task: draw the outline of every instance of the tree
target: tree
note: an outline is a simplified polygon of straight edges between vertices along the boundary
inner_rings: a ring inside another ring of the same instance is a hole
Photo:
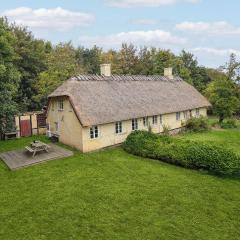
[[[192,53],[189,53],[183,50],[180,54],[179,57],[182,62],[182,66],[180,68],[179,75],[185,80],[191,84],[195,87],[201,92],[204,92],[205,88],[206,90],[207,84],[211,81],[210,77],[209,77],[205,67],[202,67],[198,65],[198,61],[197,60]]]
[[[174,72],[175,72],[176,68],[176,58],[174,54],[169,50],[166,50],[160,49],[156,51],[154,57],[154,63],[153,74],[162,75],[164,74],[164,68],[172,67]]]
[[[136,66],[138,61],[137,50],[133,44],[129,44],[123,43],[119,53],[119,62],[120,74],[136,74]]]
[[[46,105],[48,95],[66,80],[71,77],[75,75],[79,72],[81,72],[81,70],[78,66],[76,58],[76,52],[71,43],[62,44],[62,43],[54,47],[47,57],[47,70],[40,73],[38,82],[36,83],[35,87],[38,94],[32,98],[41,106]]]
[[[15,37],[9,28],[6,20],[2,18],[0,21],[0,104],[0,137],[2,137],[4,133],[8,132],[13,130],[14,126],[14,116],[17,111],[17,103],[14,101],[17,93],[18,86],[18,82],[20,78],[20,74],[17,69],[14,65],[14,61],[16,60],[16,55],[13,46],[16,42],[16,38]]]
[[[82,69],[84,73],[91,74],[100,74],[100,61],[102,50],[103,49],[96,47],[98,46],[94,46],[94,47],[90,49],[86,48],[80,47],[76,50],[76,59],[77,63]]]
[[[225,72],[226,72],[228,78],[232,80],[234,82],[238,84],[240,84],[240,62],[238,61],[237,60],[236,54],[233,53],[230,55],[229,62],[224,65],[226,66],[222,66],[221,69]]]
[[[224,122],[222,121],[226,118],[231,117],[236,113],[239,103],[240,104],[239,100],[236,96],[236,90],[234,84],[226,77],[221,77],[214,80],[214,81],[209,84],[206,90],[206,94],[208,97],[213,106],[213,111],[219,118],[219,123]]]
[[[154,58],[156,51],[156,49],[155,48],[151,48],[143,47],[144,48],[140,48],[138,59],[138,62],[136,66],[136,74],[145,75],[150,75],[153,73],[154,65]]]
[[[31,32],[30,32],[24,27],[20,27],[16,25],[12,25],[11,28],[12,31],[17,40],[16,41],[13,47],[17,55],[17,57],[15,61],[15,65],[20,73],[21,73],[21,77],[19,85],[18,94],[17,98],[19,103],[19,108],[22,112],[24,111],[33,110],[39,107],[35,101],[33,101],[33,97],[37,94],[35,87],[40,73],[47,69],[46,62],[47,52],[51,51],[49,43],[46,43],[42,40],[35,39]]]
[[[120,60],[120,55],[118,51],[111,49],[106,52],[102,52],[101,55],[100,61],[102,64],[109,63],[111,64],[112,72],[112,74],[121,74],[122,70],[121,71]]]

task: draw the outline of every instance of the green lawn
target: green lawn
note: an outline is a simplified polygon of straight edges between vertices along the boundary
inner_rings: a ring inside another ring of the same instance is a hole
[[[201,172],[182,168],[156,161],[133,156],[126,153],[120,148],[114,148],[99,152],[84,154],[75,151],[75,156],[64,159],[53,161],[12,172],[7,169],[4,164],[0,161],[0,239],[6,240],[17,239],[31,240],[92,239],[157,239],[170,240],[178,239],[191,240],[195,239],[210,240],[238,240],[240,235],[240,180],[214,176]],[[239,152],[237,147],[240,143],[239,132],[227,131],[227,137],[222,136],[223,131],[215,131],[207,134],[187,135],[185,137],[224,141],[231,146],[234,142],[234,149]],[[0,152],[25,146],[31,139],[21,139],[16,141],[0,142]]]
[[[175,136],[178,137],[183,138],[191,140],[212,141],[216,143],[227,147],[230,148],[237,153],[240,154],[240,128],[236,129],[225,129],[213,130],[203,133],[186,133]]]

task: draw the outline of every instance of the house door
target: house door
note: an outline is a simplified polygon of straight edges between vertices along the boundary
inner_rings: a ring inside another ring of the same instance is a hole
[[[21,131],[20,134],[21,132],[21,137],[25,137],[33,135],[31,133],[31,124],[30,120],[21,120],[20,123],[20,127]]]

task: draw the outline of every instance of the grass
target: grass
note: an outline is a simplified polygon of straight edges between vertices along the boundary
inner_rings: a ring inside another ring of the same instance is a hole
[[[222,178],[206,174],[202,172],[185,169],[157,161],[141,158],[127,154],[120,148],[114,148],[99,152],[84,154],[74,150],[74,156],[60,160],[53,161],[12,172],[0,161],[0,239],[37,240],[49,239],[53,240],[70,239],[157,239],[171,240],[180,239],[190,240],[195,239],[208,240],[238,240],[240,235],[240,179]],[[198,139],[214,139],[221,142],[225,140],[221,133],[227,133],[227,144],[231,144],[237,141],[234,150],[239,151],[236,145],[240,143],[238,132],[234,133],[229,130],[225,130],[196,135]],[[25,138],[13,141],[0,142],[0,152],[23,147],[34,138]],[[189,134],[183,137],[194,138],[194,135]],[[46,141],[45,137],[40,139]]]
[[[240,121],[236,121],[239,127],[236,129],[221,129],[213,130],[201,133],[185,133],[178,135],[176,135],[176,137],[181,138],[192,140],[205,141],[212,141],[220,145],[226,146],[234,151],[238,154],[240,155]],[[210,124],[217,121],[215,118],[210,118],[209,120]]]

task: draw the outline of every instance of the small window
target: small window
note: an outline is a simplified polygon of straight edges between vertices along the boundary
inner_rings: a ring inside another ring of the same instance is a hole
[[[98,138],[99,134],[98,126],[94,126],[90,128],[90,138],[93,139]]]
[[[122,122],[116,122],[115,125],[115,133],[117,134],[122,133]]]
[[[160,124],[162,124],[163,123],[162,116],[161,114],[160,116]]]
[[[181,113],[179,112],[177,112],[176,115],[176,120],[179,121],[181,117]]]
[[[138,120],[136,119],[132,119],[132,129],[133,131],[138,129]]]
[[[196,109],[196,115],[197,117],[201,114],[200,113],[199,109]]]
[[[54,102],[52,100],[52,111],[56,110],[54,108]]]
[[[64,107],[64,105],[63,100],[59,100],[58,103],[58,109],[59,111],[63,111]]]
[[[148,126],[148,117],[144,117],[143,120],[143,126],[146,127]]]
[[[156,115],[152,117],[152,124],[157,124],[157,115]]]

